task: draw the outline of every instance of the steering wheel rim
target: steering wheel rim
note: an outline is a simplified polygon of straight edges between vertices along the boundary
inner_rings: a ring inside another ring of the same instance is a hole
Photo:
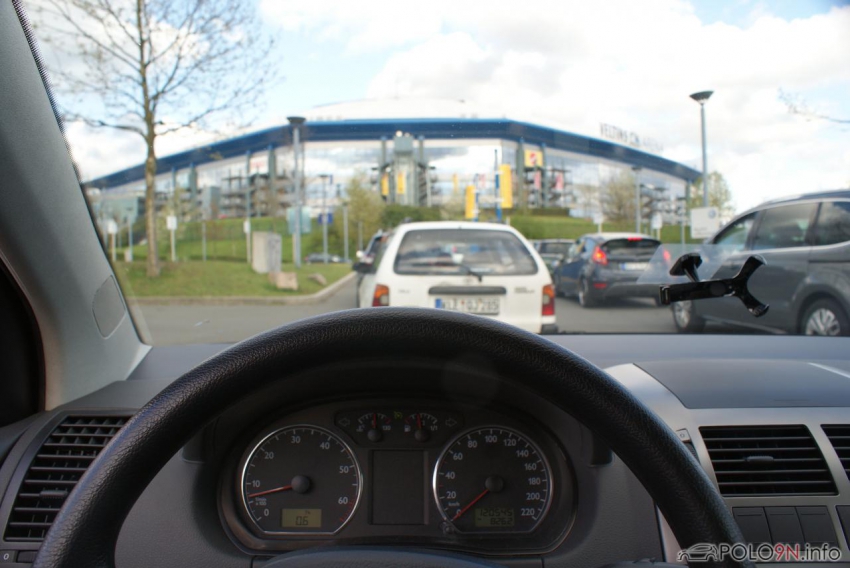
[[[544,338],[489,319],[442,311],[411,308],[374,308],[331,313],[277,328],[246,340],[201,363],[161,391],[125,425],[84,474],[58,514],[41,547],[33,568],[114,567],[114,552],[121,526],[136,500],[167,461],[208,422],[252,392],[292,375],[315,366],[315,361],[342,361],[395,356],[450,361],[469,354],[486,355],[505,380],[521,380],[525,387],[550,401],[600,435],[641,481],[666,518],[683,549],[700,542],[744,542],[735,521],[709,478],[666,424],[614,379],[586,360]],[[750,564],[729,559],[717,564],[732,568]]]

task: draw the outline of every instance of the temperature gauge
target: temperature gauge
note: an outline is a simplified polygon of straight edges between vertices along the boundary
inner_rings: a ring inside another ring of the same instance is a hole
[[[432,414],[421,412],[416,412],[406,417],[404,421],[404,433],[413,435],[414,439],[419,442],[425,442],[429,440],[432,433],[439,431],[439,420]]]
[[[368,440],[372,442],[380,442],[383,438],[384,434],[392,431],[392,421],[390,417],[385,414],[378,412],[371,412],[362,415],[358,418],[356,430],[359,433],[366,433]]]

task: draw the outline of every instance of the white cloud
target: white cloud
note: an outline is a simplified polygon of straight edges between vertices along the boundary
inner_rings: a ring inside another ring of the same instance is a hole
[[[260,0],[260,11],[267,23],[281,27],[284,31],[308,33],[321,40],[342,42],[350,52],[366,52],[394,46],[407,45],[439,33],[442,23],[442,13],[427,2],[406,2],[394,0],[337,1],[333,0],[313,0],[306,2],[295,0]]]
[[[809,122],[790,115],[776,96],[780,88],[803,93],[836,86],[850,91],[850,69],[846,59],[850,49],[850,7],[788,22],[763,11],[753,14],[752,23],[746,29],[721,23],[703,26],[688,3],[677,0],[655,0],[649,4],[624,1],[587,3],[540,0],[528,11],[492,5],[483,18],[480,5],[463,3],[454,10],[440,10],[430,3],[428,8],[446,14],[442,32],[391,56],[369,87],[369,96],[442,96],[472,100],[518,119],[532,120],[596,136],[599,122],[610,122],[663,141],[670,157],[697,167],[700,159],[698,106],[686,95],[709,87],[717,91],[708,104],[709,166],[727,175],[740,208],[783,194],[846,185],[850,177],[850,163],[847,159],[847,133],[826,122]],[[849,112],[850,108],[842,99],[838,111]]]

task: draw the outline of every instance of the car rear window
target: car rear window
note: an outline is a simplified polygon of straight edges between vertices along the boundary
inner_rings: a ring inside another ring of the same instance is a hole
[[[646,238],[623,238],[621,239],[612,239],[605,242],[601,248],[606,252],[613,255],[622,254],[642,254],[647,253],[651,256],[661,243],[658,240]]]
[[[426,230],[411,230],[403,237],[394,264],[394,269],[397,274],[412,275],[463,274],[528,275],[537,273],[537,265],[526,245],[512,233],[504,231],[480,229],[446,229]]]
[[[539,252],[542,254],[561,254],[566,256],[569,252],[569,251],[573,243],[561,242],[544,242],[539,244]]]

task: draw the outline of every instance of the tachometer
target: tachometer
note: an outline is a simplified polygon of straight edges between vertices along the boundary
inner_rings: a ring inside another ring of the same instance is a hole
[[[249,516],[261,531],[271,534],[305,533],[312,534],[333,534],[345,525],[354,513],[358,504],[361,491],[361,473],[355,457],[345,443],[335,435],[324,429],[312,426],[299,425],[282,428],[266,436],[251,452],[244,466],[241,485],[244,506]]]
[[[547,512],[552,496],[552,483],[549,466],[544,455],[528,437],[510,428],[493,426],[474,429],[458,436],[445,449],[436,466],[433,479],[434,494],[439,508],[446,522],[457,531],[465,533],[488,532],[529,532],[536,528]]]

